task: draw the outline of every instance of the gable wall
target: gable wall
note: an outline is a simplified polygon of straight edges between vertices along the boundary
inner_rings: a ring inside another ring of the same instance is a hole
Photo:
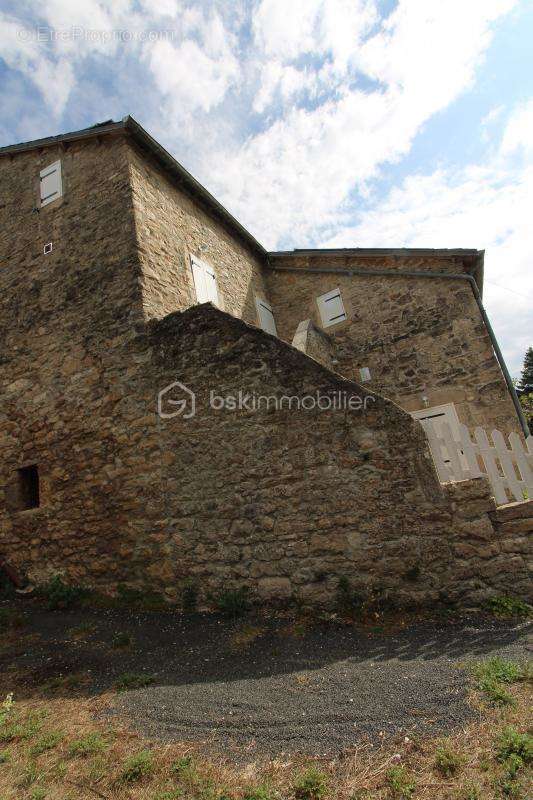
[[[143,306],[146,319],[161,318],[167,314],[197,304],[189,257],[194,255],[214,268],[217,277],[218,293],[223,310],[254,325],[258,324],[255,295],[268,299],[262,263],[258,256],[232,232],[218,221],[195,200],[179,189],[150,156],[141,155],[132,144],[129,148],[129,156],[139,252],[143,275]]]

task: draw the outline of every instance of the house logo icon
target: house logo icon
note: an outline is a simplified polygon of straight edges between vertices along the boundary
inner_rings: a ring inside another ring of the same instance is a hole
[[[157,409],[158,416],[163,419],[171,419],[181,415],[185,419],[190,419],[194,417],[196,412],[196,398],[195,393],[184,384],[176,380],[158,392]]]

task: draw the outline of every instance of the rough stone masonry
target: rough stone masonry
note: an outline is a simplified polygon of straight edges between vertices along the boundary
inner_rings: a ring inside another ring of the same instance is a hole
[[[119,583],[156,590],[177,602],[186,583],[194,581],[202,598],[245,585],[261,601],[297,599],[309,604],[332,605],[341,577],[360,593],[382,592],[401,604],[429,604],[438,601],[477,602],[496,592],[530,597],[531,502],[496,510],[483,479],[442,487],[437,479],[421,426],[405,411],[423,407],[422,394],[432,403],[454,403],[461,421],[519,431],[513,406],[483,323],[464,282],[412,281],[392,275],[403,257],[368,253],[363,263],[390,268],[391,278],[337,278],[275,271],[287,256],[268,253],[134,123],[114,124],[0,151],[0,554],[37,583],[61,572],[69,580],[113,592]],[[213,390],[218,397],[237,396],[240,391],[271,397],[325,395],[367,400],[362,406],[329,410],[262,407],[218,410],[208,403]],[[196,413],[167,419],[158,414],[157,393],[177,380],[195,394]],[[417,255],[419,268],[467,271],[479,268],[476,251]],[[316,297],[339,286],[347,318],[323,331]],[[39,175],[50,163],[61,162],[61,195],[48,205],[39,204]],[[191,267],[191,256],[212,267],[218,307],[202,302]],[[279,336],[260,330],[259,299],[271,309]],[[373,379],[363,387],[354,381],[363,365],[369,367]],[[304,257],[335,265],[338,255]]]

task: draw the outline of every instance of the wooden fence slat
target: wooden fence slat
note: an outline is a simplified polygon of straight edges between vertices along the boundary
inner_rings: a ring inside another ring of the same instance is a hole
[[[524,484],[528,491],[529,496],[533,498],[533,467],[528,462],[528,457],[526,452],[524,452],[523,445],[521,440],[517,433],[513,432],[509,435],[509,440],[513,454],[518,466]],[[528,437],[532,439],[533,437]]]
[[[511,454],[507,447],[503,436],[501,432],[497,430],[493,430],[491,435],[495,446],[496,452],[502,468],[509,489],[516,501],[520,501],[524,499],[522,486],[516,475],[515,469],[511,458]]]
[[[474,435],[479,447],[479,450],[484,462],[488,477],[494,492],[495,501],[499,505],[505,504],[509,502],[503,483],[502,479],[498,471],[494,455],[494,449],[490,446],[487,435],[484,429],[480,427],[476,427],[474,431]]]

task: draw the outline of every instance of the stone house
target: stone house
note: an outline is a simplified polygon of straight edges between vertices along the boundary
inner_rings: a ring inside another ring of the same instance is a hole
[[[113,590],[119,583],[156,589],[175,601],[186,582],[195,581],[202,596],[247,584],[261,599],[299,597],[306,602],[330,603],[343,576],[360,592],[386,592],[400,602],[428,603],[444,598],[476,600],[496,591],[529,592],[526,537],[531,509],[498,511],[482,478],[443,488],[438,481],[418,418],[524,432],[516,396],[481,303],[483,252],[467,249],[351,249],[269,252],[131,117],[71,133],[0,148],[0,555],[37,582],[61,571],[71,580]],[[302,397],[328,397],[329,408],[305,407]],[[247,397],[264,398],[256,408]]]

